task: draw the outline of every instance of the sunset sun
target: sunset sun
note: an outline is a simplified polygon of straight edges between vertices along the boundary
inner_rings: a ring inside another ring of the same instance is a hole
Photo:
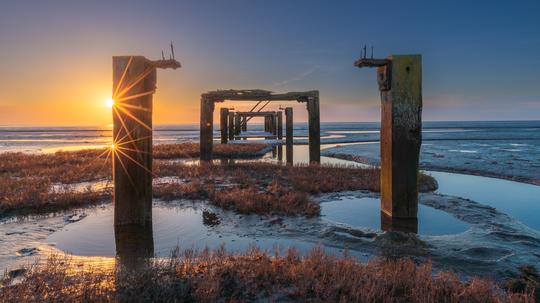
[[[105,102],[105,103],[108,108],[112,108],[114,106],[115,102],[112,98],[108,98]]]

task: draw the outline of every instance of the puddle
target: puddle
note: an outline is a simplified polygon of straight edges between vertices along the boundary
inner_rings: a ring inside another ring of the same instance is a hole
[[[343,223],[355,227],[359,227],[368,228],[377,231],[381,229],[380,200],[379,198],[349,196],[341,198],[330,202],[325,202],[321,204],[321,214],[324,219],[339,223]],[[418,215],[418,234],[423,235],[444,235],[460,233],[466,231],[469,227],[467,224],[457,219],[451,215],[443,211],[419,204]]]
[[[215,209],[209,205],[202,207],[190,204],[168,205],[159,202],[153,204],[153,224],[152,228],[154,253],[155,256],[169,256],[171,252],[177,245],[184,249],[195,248],[199,249],[208,248],[215,249],[223,245],[230,251],[243,251],[253,244],[265,249],[271,250],[278,247],[284,249],[292,245],[303,251],[308,251],[317,243],[304,241],[297,239],[283,239],[277,233],[267,230],[267,236],[251,235],[249,230],[243,230],[239,221],[245,221],[241,224],[252,224],[264,229],[259,216],[239,216],[232,212]],[[111,205],[94,211],[81,221],[67,225],[62,229],[52,234],[47,238],[46,243],[51,244],[63,251],[82,256],[116,256],[115,235],[113,225],[114,207]],[[203,212],[206,208],[218,214],[221,222],[217,225],[205,225],[203,219]],[[231,232],[230,228],[239,230]]]
[[[439,185],[438,193],[448,195],[456,196],[472,200],[493,207],[498,210],[515,218],[530,227],[540,231],[540,186],[533,185],[500,179],[462,174],[429,171],[427,173],[435,177]]]

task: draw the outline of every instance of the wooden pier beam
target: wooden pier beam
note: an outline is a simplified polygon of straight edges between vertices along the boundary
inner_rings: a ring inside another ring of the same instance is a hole
[[[221,144],[227,144],[228,140],[228,123],[229,109],[227,108],[221,108],[220,111],[220,126],[221,140]]]
[[[309,97],[307,101],[308,118],[309,140],[309,158],[310,164],[320,164],[320,121],[319,106],[319,102],[318,91],[315,97]]]
[[[213,124],[214,100],[203,98],[201,100],[201,106],[200,129],[200,160],[204,161],[208,161],[212,160],[213,131]]]
[[[228,132],[229,140],[234,140],[235,129],[234,126],[234,112],[229,112],[228,115]]]
[[[293,109],[292,107],[288,107],[286,108],[285,108],[286,130],[286,160],[287,164],[292,165],[293,161]]]

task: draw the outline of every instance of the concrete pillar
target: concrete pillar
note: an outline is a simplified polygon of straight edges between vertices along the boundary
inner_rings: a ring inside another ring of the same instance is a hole
[[[229,112],[228,117],[228,132],[229,140],[234,140],[234,131],[235,133],[234,124],[234,112]]]
[[[309,159],[310,163],[320,164],[320,126],[319,103],[318,93],[316,97],[310,97],[307,102],[308,117],[309,139]]]
[[[200,160],[204,161],[208,161],[212,159],[213,132],[213,124],[214,100],[209,99],[201,98],[201,106],[200,129]]]
[[[285,108],[286,130],[286,160],[287,164],[291,165],[293,162],[293,109],[292,107],[288,107],[286,108]]]
[[[415,221],[417,217],[418,203],[418,191],[417,184],[419,155],[421,144],[422,81],[421,55],[395,55],[388,58],[391,63],[378,68],[378,79],[387,79],[390,85],[381,87],[382,114],[381,123],[381,209],[384,214],[393,218],[410,219]]]
[[[283,136],[283,112],[281,111],[280,110],[277,114],[277,138],[280,140],[282,140]]]
[[[220,123],[221,143],[223,144],[227,144],[228,140],[228,123],[229,109],[227,108],[221,108],[220,111]]]
[[[115,210],[114,215],[114,226],[127,225],[143,225],[151,224],[152,214],[152,93],[156,87],[156,69],[149,60],[142,56],[114,56],[113,61],[113,97],[115,101],[113,108],[113,144],[112,149],[113,155],[114,203]]]

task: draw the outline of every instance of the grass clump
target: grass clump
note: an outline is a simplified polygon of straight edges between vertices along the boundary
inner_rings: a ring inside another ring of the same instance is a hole
[[[487,302],[534,302],[533,289],[526,289],[520,293],[506,290],[487,280],[475,278],[463,283],[455,274],[447,272],[434,273],[430,262],[419,265],[408,259],[395,260],[379,258],[366,262],[361,262],[352,257],[325,254],[319,247],[304,256],[292,247],[283,254],[277,252],[273,255],[253,247],[240,254],[229,254],[224,249],[196,251],[188,250],[182,253],[176,252],[169,258],[151,261],[133,271],[120,265],[108,267],[81,265],[61,257],[51,257],[45,265],[33,267],[23,273],[21,283],[15,285],[7,274],[0,290],[0,302],[70,302],[74,301],[97,302],[235,302],[269,301],[286,302]]]
[[[269,145],[256,143],[251,144],[213,144],[213,156],[216,158],[250,158],[264,155],[269,149]],[[200,145],[197,143],[183,143],[181,144],[168,144],[154,145],[153,150],[154,158],[159,159],[186,158],[196,158],[200,156]]]
[[[242,213],[275,214],[314,216],[319,214],[320,209],[313,196],[321,193],[354,190],[367,190],[376,192],[380,190],[380,171],[376,168],[365,168],[323,165],[306,165],[286,166],[277,164],[260,162],[250,162],[216,165],[188,165],[167,159],[180,156],[191,157],[198,151],[198,144],[179,144],[173,145],[156,146],[156,155],[153,170],[155,177],[173,177],[184,180],[180,183],[162,184],[154,186],[154,196],[166,200],[181,198],[194,199],[207,199],[219,206],[234,209]],[[111,199],[111,187],[99,188],[56,190],[54,186],[111,180],[111,160],[103,150],[86,150],[74,152],[59,152],[48,155],[37,155],[18,153],[0,153],[0,215],[51,211],[93,204]],[[215,148],[224,155],[239,156],[233,152],[242,151],[246,153],[262,148],[266,145],[249,144],[219,145]],[[419,178],[419,190],[424,191],[435,190],[438,184],[432,177],[421,174]]]

